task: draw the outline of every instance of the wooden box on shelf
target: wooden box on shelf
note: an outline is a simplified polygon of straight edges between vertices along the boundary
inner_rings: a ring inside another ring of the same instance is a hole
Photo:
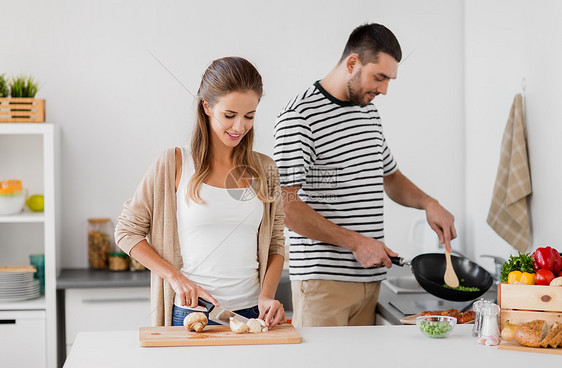
[[[45,121],[45,99],[25,98],[0,98],[0,123],[15,123],[28,122],[37,123]]]
[[[502,327],[506,320],[510,320],[514,323],[522,323],[537,319],[541,319],[547,321],[550,325],[554,322],[558,322],[562,323],[562,287],[552,286],[530,285],[522,285],[502,283],[498,288],[498,304],[501,308],[501,315],[500,322]]]

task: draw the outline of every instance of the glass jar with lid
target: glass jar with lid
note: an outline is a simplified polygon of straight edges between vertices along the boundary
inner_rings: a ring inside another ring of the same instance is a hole
[[[107,269],[109,265],[109,256],[111,245],[113,242],[113,227],[110,218],[90,218],[88,221],[88,255],[89,267],[95,269]]]
[[[112,271],[124,271],[129,269],[129,256],[118,247],[115,242],[112,242],[110,251],[109,256],[109,269]]]
[[[129,257],[129,261],[130,267],[129,265],[129,270],[134,272],[135,271],[145,271],[146,269],[142,264],[132,257]]]

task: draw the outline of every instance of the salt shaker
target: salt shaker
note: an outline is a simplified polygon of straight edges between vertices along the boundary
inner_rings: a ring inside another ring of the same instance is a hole
[[[482,298],[473,303],[473,311],[476,313],[475,318],[474,325],[472,331],[472,336],[475,337],[480,337],[482,325],[482,310],[484,306],[487,301]]]
[[[498,318],[501,309],[498,305],[494,303],[489,302],[483,305],[481,315],[482,313],[482,322],[480,334],[480,337],[486,345],[498,345],[500,341],[500,333],[498,325]]]

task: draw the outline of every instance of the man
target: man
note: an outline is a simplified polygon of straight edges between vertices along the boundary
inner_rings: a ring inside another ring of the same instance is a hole
[[[402,56],[400,45],[392,32],[380,24],[368,24],[356,28],[350,36],[340,61],[329,74],[292,100],[279,115],[274,129],[275,137],[274,158],[279,168],[284,199],[285,223],[290,230],[290,272],[293,300],[293,325],[300,326],[373,325],[375,318],[375,311],[381,282],[391,264],[390,257],[398,255],[384,244],[383,221],[383,189],[392,200],[402,205],[425,210],[428,222],[446,248],[450,250],[450,241],[456,237],[454,217],[435,200],[423,192],[401,173],[386,143],[377,109],[371,102],[378,95],[387,93],[389,81],[397,77],[397,68]]]

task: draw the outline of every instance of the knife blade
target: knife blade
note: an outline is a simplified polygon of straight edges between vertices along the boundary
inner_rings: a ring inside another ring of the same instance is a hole
[[[223,308],[215,305],[201,298],[198,298],[198,305],[206,308],[209,315],[209,319],[214,322],[230,327],[230,322],[229,318],[233,317],[241,322],[248,323],[249,319],[238,314]]]

